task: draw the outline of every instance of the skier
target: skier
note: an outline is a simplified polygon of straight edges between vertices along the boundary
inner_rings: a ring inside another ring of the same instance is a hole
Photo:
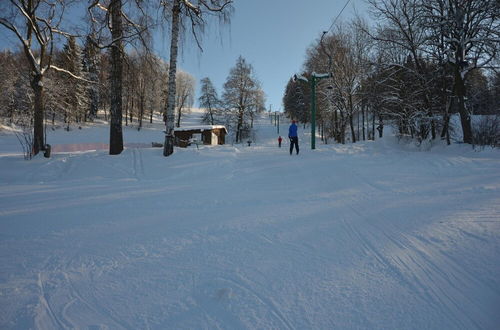
[[[283,137],[279,136],[278,139],[279,148],[281,148],[282,138]]]
[[[292,120],[292,123],[289,128],[289,132],[288,136],[290,140],[290,155],[292,155],[292,153],[294,145],[295,145],[296,153],[298,156],[299,152],[298,138],[297,131],[297,126],[295,120]]]

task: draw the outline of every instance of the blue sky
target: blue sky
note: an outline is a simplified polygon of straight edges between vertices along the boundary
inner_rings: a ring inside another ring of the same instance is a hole
[[[221,96],[223,85],[231,69],[235,64],[239,55],[243,56],[253,67],[267,97],[266,109],[282,110],[282,97],[285,86],[290,77],[301,70],[305,58],[306,50],[321,33],[329,28],[348,0],[234,0],[235,9],[230,25],[220,28],[218,23],[210,25],[203,38],[203,53],[189,37],[182,43],[178,67],[196,77],[197,83],[204,77],[210,78]],[[346,21],[353,17],[354,9],[362,16],[367,17],[365,0],[351,0],[338,21]],[[157,33],[154,46],[158,55],[168,61],[170,40],[169,33]],[[0,27],[0,47],[14,49],[18,47],[19,42],[6,28]]]
[[[271,104],[273,110],[282,110],[282,98],[286,83],[293,74],[301,70],[305,58],[306,50],[321,33],[329,28],[333,20],[340,12],[346,3],[346,0],[235,0],[234,5],[235,9],[230,26],[218,31],[217,24],[205,34],[203,42],[204,51],[201,55],[195,44],[188,40],[184,43],[179,66],[196,77],[197,81],[206,76],[210,78],[221,95],[222,87],[229,73],[230,68],[235,65],[237,57],[241,55],[252,65],[267,97],[266,104],[267,110]],[[352,17],[355,9],[362,16],[367,16],[366,5],[363,0],[351,0],[339,19],[346,21]],[[156,46],[160,56],[168,56],[169,47],[168,40],[161,41]]]

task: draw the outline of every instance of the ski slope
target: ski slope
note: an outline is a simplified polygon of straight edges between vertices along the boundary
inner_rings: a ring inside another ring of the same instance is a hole
[[[310,150],[308,132],[299,127],[301,154],[289,156],[286,138],[281,149],[277,147],[276,129],[265,116],[256,122],[255,140],[249,148],[246,144],[177,149],[171,157],[163,158],[161,148],[128,148],[119,156],[108,156],[107,150],[60,152],[47,159],[39,156],[30,161],[23,160],[16,138],[5,130],[0,136],[0,329],[420,329],[498,329],[500,321],[500,153],[497,149],[477,152],[464,145],[435,146],[429,151],[418,151],[400,144],[392,137],[349,145],[325,145],[317,141],[317,150]],[[49,131],[48,141],[52,146],[106,143],[109,132],[106,125],[93,125],[69,132],[61,130]],[[161,123],[140,130],[124,128],[125,142],[147,144],[162,140]],[[281,134],[286,137],[286,124],[281,125]]]

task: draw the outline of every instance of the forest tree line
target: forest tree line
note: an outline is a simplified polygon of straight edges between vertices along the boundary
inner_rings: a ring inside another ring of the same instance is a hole
[[[110,104],[110,57],[108,52],[101,52],[90,41],[86,42],[83,48],[77,44],[75,38],[70,38],[63,49],[54,51],[54,60],[57,66],[85,79],[76,79],[63,72],[50,71],[45,78],[45,124],[52,128],[59,127],[62,123],[67,131],[80,126],[83,122],[92,122],[98,118],[105,121],[109,120]],[[201,79],[199,105],[206,109],[201,123],[213,125],[222,124],[234,131],[236,143],[250,135],[255,115],[264,110],[265,97],[253,68],[241,55],[229,73],[221,96],[208,76]],[[138,130],[142,129],[144,119],[152,124],[154,115],[161,115],[166,122],[165,112],[168,89],[168,64],[158,57],[147,52],[141,53],[134,51],[124,53],[123,82],[123,119],[125,126],[134,123]],[[30,73],[25,56],[20,52],[14,53],[8,50],[0,52],[0,60],[3,64],[0,68],[0,75],[5,78],[0,81],[0,116],[9,124],[30,128],[32,119],[33,92],[29,85]],[[193,107],[196,97],[196,78],[187,72],[176,71],[175,127],[180,127],[182,118]]]
[[[64,48],[54,52],[54,60],[60,68],[63,68],[84,79],[76,79],[62,72],[54,71],[48,72],[45,81],[45,121],[53,127],[62,123],[68,131],[84,122],[93,122],[101,113],[102,120],[108,120],[110,107],[110,55],[106,52],[100,52],[89,42],[82,48],[76,44],[75,39],[71,38]],[[125,92],[123,96],[124,112],[124,125],[135,122],[140,130],[144,119],[152,122],[154,114],[162,114],[165,108],[168,65],[159,58],[150,54],[140,54],[136,52],[124,53],[123,87]],[[0,68],[0,73],[4,79],[0,81],[0,116],[10,124],[22,126],[28,125],[31,120],[33,92],[29,85],[30,71],[23,53],[7,51],[0,52],[0,59],[3,64]],[[176,117],[181,117],[183,111],[193,105],[195,84],[193,75],[180,71],[177,75],[179,98]]]
[[[0,2],[0,27],[6,29],[18,42],[19,52],[2,52],[6,64],[1,69],[18,82],[18,88],[3,93],[1,102],[6,104],[0,114],[13,122],[18,118],[22,118],[24,146],[28,159],[42,151],[50,155],[50,146],[46,140],[46,121],[51,115],[54,121],[62,117],[68,130],[71,123],[94,119],[99,109],[109,109],[108,121],[110,128],[109,153],[113,155],[121,154],[123,147],[122,122],[137,119],[140,126],[147,111],[151,115],[164,101],[165,105],[166,133],[164,155],[169,156],[173,151],[173,130],[175,123],[175,107],[178,111],[178,124],[182,114],[180,110],[194,100],[194,92],[189,96],[178,93],[185,85],[189,91],[193,86],[191,77],[184,80],[184,86],[177,82],[183,75],[177,72],[177,52],[179,39],[185,35],[191,35],[201,49],[200,36],[211,21],[217,19],[222,23],[228,23],[233,9],[231,0],[198,0],[195,4],[187,0],[150,1],[134,0],[91,0],[87,1],[57,0],[7,0]],[[165,67],[153,54],[152,42],[154,30],[168,28],[171,46],[167,71],[167,83],[159,87]],[[80,57],[77,39],[83,44]],[[150,70],[155,73],[154,79],[150,79]],[[157,88],[166,93],[166,99]],[[77,11],[82,17],[74,16]],[[64,43],[64,50],[58,49]],[[73,7],[73,15],[68,14]]]
[[[465,1],[453,0],[368,0],[375,25],[369,26],[362,18],[356,18],[349,22],[336,24],[322,34],[307,51],[302,76],[309,78],[313,72],[331,74],[331,78],[320,80],[316,88],[318,132],[324,140],[333,139],[338,142],[372,139],[383,134],[384,125],[390,122],[396,128],[400,138],[405,136],[420,141],[442,138],[450,142],[451,129],[459,130],[464,143],[500,146],[500,62],[499,58],[500,32],[500,5],[498,1],[490,0]],[[311,87],[303,81],[290,79],[286,86],[283,99],[285,112],[291,117],[305,123],[310,122]],[[459,114],[460,127],[451,128],[450,121],[452,114]],[[477,120],[473,115],[486,115]]]

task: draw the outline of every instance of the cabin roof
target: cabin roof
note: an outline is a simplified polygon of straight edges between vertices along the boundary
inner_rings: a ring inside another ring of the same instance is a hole
[[[175,132],[187,131],[198,132],[208,131],[216,129],[223,129],[227,134],[227,130],[224,125],[199,125],[197,126],[186,126],[175,128],[174,129]]]

